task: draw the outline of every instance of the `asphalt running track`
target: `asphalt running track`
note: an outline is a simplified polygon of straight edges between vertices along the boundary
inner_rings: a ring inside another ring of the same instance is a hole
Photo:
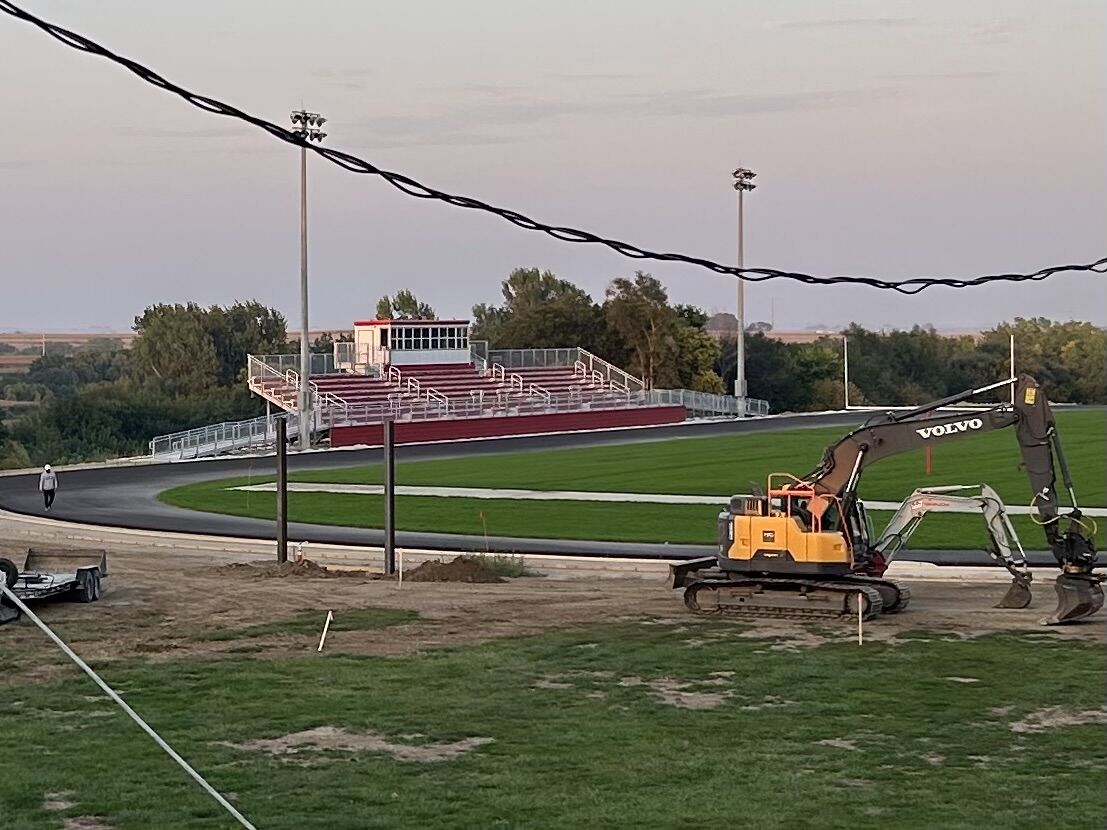
[[[14,513],[109,527],[272,540],[275,536],[273,521],[185,510],[159,502],[157,495],[168,488],[219,478],[248,475],[271,475],[276,471],[273,455],[261,457],[237,457],[180,463],[59,470],[59,494],[50,513],[45,515],[37,486],[38,472],[0,477],[0,508]],[[853,412],[728,421],[695,422],[668,426],[396,446],[397,466],[409,461],[469,457],[538,450],[604,446],[685,438],[755,433],[790,429],[856,425],[865,419],[864,413]],[[714,554],[714,546],[627,543],[490,537],[418,532],[396,532],[397,545],[409,548],[506,553],[603,556],[614,558],[693,558]],[[326,544],[381,546],[384,534],[379,530],[290,522],[289,540]],[[380,448],[289,454],[290,471],[345,468],[381,462]],[[954,566],[992,565],[994,561],[981,551],[904,551],[898,559]],[[1027,552],[1032,566],[1054,566],[1048,551]]]

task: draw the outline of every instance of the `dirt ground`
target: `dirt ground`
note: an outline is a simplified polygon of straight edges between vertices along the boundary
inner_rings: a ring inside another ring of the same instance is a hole
[[[369,575],[340,578],[265,578],[257,568],[227,567],[231,562],[260,561],[255,557],[130,550],[108,551],[109,571],[102,600],[91,605],[52,600],[36,605],[37,613],[83,656],[93,661],[138,655],[154,660],[249,652],[264,656],[314,652],[319,635],[277,634],[248,638],[204,639],[212,633],[287,619],[304,611],[318,610],[320,630],[328,609],[339,619],[344,611],[371,607],[416,610],[419,620],[377,629],[330,632],[328,651],[388,655],[615,621],[674,626],[674,640],[692,648],[710,646],[713,631],[684,609],[679,592],[671,591],[661,578],[555,579],[531,576],[495,584],[405,582],[403,586]],[[1084,624],[1047,628],[1038,622],[1053,608],[1052,581],[1043,573],[1030,609],[1000,610],[991,607],[1005,591],[1002,583],[911,582],[913,596],[910,608],[898,615],[887,615],[865,626],[865,641],[892,641],[908,632],[929,632],[939,636],[971,637],[998,631],[1024,631],[1049,639],[1107,642],[1107,610]],[[776,620],[763,623],[733,621],[743,637],[767,639],[772,649],[798,649],[833,640],[856,640],[856,627],[851,623],[806,623]],[[27,618],[0,628],[0,666],[24,652],[54,649]],[[37,663],[36,667],[20,666],[0,683],[50,679],[68,666]]]

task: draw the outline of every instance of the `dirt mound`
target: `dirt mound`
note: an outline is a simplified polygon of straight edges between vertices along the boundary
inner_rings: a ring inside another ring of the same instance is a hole
[[[501,583],[505,581],[478,559],[473,557],[462,556],[445,563],[439,560],[426,561],[405,575],[405,579],[417,582],[454,582],[477,583]]]
[[[256,578],[341,578],[345,577],[372,578],[376,576],[365,571],[349,570],[332,570],[306,559],[300,562],[288,561],[283,563],[269,562],[235,563],[218,568],[219,572]]]

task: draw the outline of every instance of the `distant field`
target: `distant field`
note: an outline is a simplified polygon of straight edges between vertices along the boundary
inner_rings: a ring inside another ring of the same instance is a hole
[[[763,485],[769,472],[808,473],[816,464],[825,446],[841,437],[842,429],[833,428],[735,436],[672,440],[611,447],[557,450],[401,464],[397,476],[399,484],[529,489],[720,495],[747,490],[751,481]],[[397,506],[398,528],[405,530],[574,539],[711,544],[713,540],[717,506],[560,502],[534,502],[452,498],[400,497]],[[1011,505],[1028,505],[1031,496],[1012,431],[1002,431],[933,448],[933,475],[926,477],[921,451],[883,461],[866,472],[860,490],[867,499],[897,501],[919,486],[989,483]],[[1080,499],[1085,506],[1106,505],[1107,412],[1061,412],[1057,420]],[[160,497],[169,504],[205,511],[268,518],[275,516],[275,497],[270,493],[227,491],[227,487],[272,481],[272,475],[207,482],[166,491]],[[377,496],[292,493],[288,501],[291,521],[379,528],[384,500]],[[912,540],[913,548],[980,548],[987,541],[979,517],[931,515]],[[381,467],[375,465],[343,470],[308,471],[292,475],[294,481],[337,483],[381,483]],[[1040,532],[1026,517],[1013,517],[1017,529],[1027,547],[1042,547]],[[879,528],[889,514],[874,513]]]

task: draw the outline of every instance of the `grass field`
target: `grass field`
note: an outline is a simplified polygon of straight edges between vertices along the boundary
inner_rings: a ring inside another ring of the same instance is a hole
[[[841,428],[829,428],[736,436],[673,440],[610,447],[558,450],[400,464],[397,476],[399,484],[474,487],[723,495],[748,489],[749,481],[763,483],[769,472],[805,473],[814,467],[824,447],[841,436]],[[402,530],[575,539],[710,544],[714,539],[717,508],[710,505],[659,505],[568,502],[536,502],[449,498],[401,497],[397,499],[397,526]],[[900,500],[918,486],[988,483],[1012,506],[1029,503],[1029,487],[1011,431],[1002,431],[933,448],[932,475],[926,477],[921,452],[891,458],[867,470],[862,482],[862,496],[876,500]],[[1107,505],[1104,459],[1107,455],[1107,412],[1062,412],[1056,417],[1081,500],[1086,507]],[[268,493],[228,491],[227,487],[274,480],[271,475],[200,483],[167,491],[160,497],[170,504],[193,509],[271,519],[275,514],[275,497]],[[288,501],[291,521],[363,527],[380,527],[384,499],[372,496],[292,493]],[[979,517],[930,515],[913,538],[912,547],[948,549],[982,546],[987,540]],[[342,470],[306,471],[292,475],[294,481],[337,483],[380,483],[382,470],[376,465]],[[1027,547],[1043,547],[1041,533],[1027,517],[1013,517],[1016,528]],[[873,512],[878,529],[891,514]],[[1105,528],[1097,536],[1103,546]]]
[[[108,680],[261,829],[345,828],[640,828],[741,827],[775,830],[893,827],[903,830],[1101,828],[1107,806],[1107,755],[1103,746],[1102,646],[1023,633],[977,637],[919,634],[862,648],[842,642],[778,651],[771,640],[742,638],[742,626],[708,622],[687,628],[644,620],[394,657],[329,653],[266,659],[230,655],[219,660],[100,661]],[[230,827],[233,823],[129,721],[79,676],[69,680],[6,685],[0,703],[0,804],[4,829],[49,830],[63,826],[138,830]],[[322,748],[283,754],[243,744],[331,726]],[[28,649],[8,656],[13,673],[42,658]],[[476,739],[448,759],[438,744]],[[75,816],[101,816],[101,824],[76,823]]]

